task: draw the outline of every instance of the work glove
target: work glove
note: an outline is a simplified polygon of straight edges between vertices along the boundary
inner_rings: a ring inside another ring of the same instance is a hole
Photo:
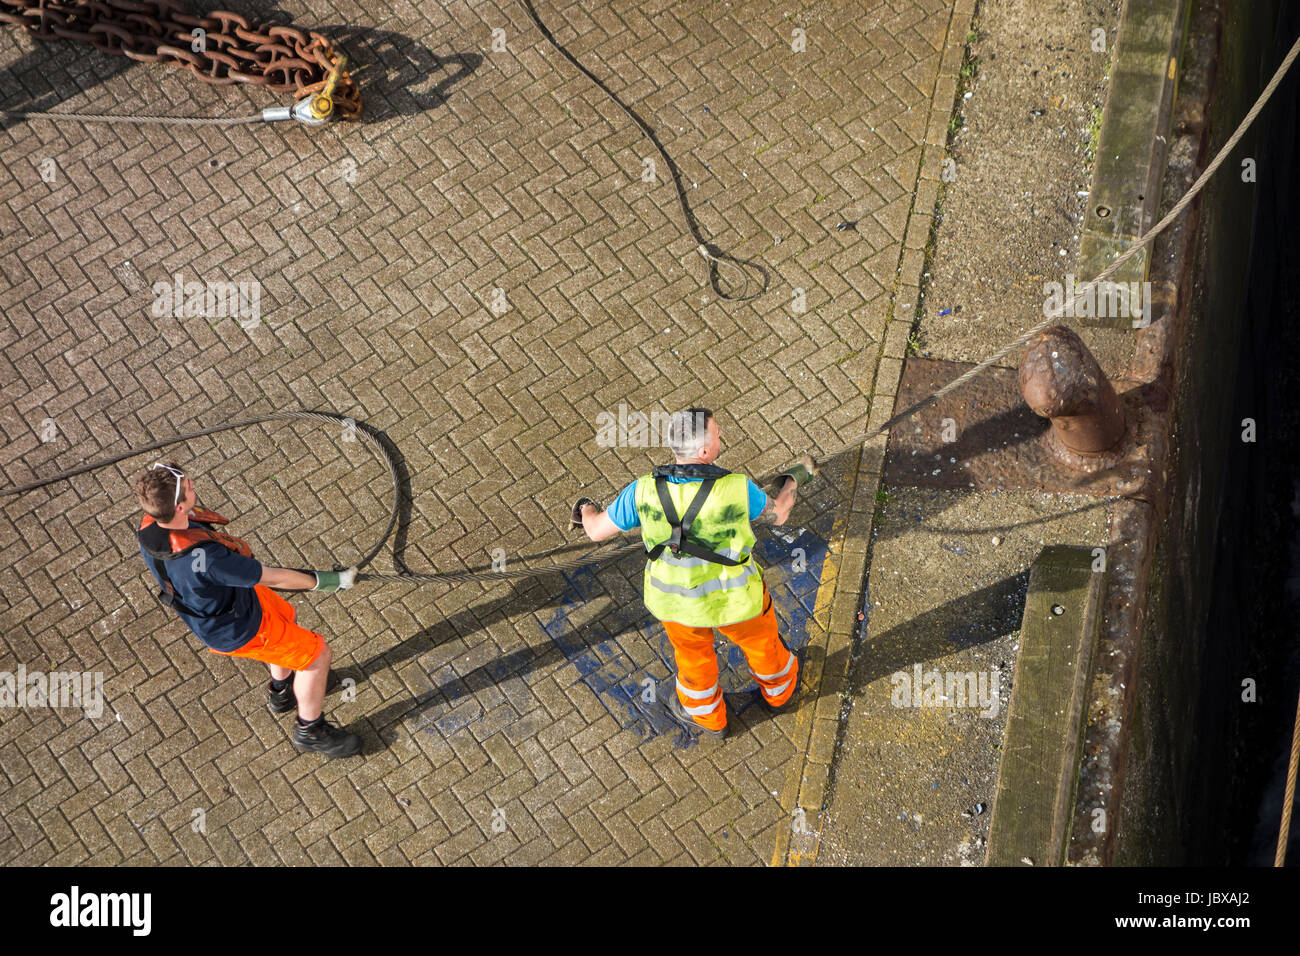
[[[314,571],[317,581],[316,586],[311,589],[314,591],[330,592],[349,589],[354,585],[359,568],[353,566],[341,571]]]
[[[805,454],[798,459],[795,463],[789,466],[780,473],[778,478],[782,479],[788,477],[793,479],[799,487],[811,481],[814,475],[818,474],[819,466],[810,456]]]
[[[590,504],[596,507],[600,511],[604,512],[604,507],[593,500],[585,497],[579,499],[574,505],[571,516],[571,523],[570,530],[579,529],[583,528],[582,511],[584,505]]]

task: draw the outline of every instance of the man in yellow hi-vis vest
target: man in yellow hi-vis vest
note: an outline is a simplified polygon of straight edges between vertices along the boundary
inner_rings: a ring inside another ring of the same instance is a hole
[[[780,640],[771,597],[751,553],[755,539],[750,523],[761,518],[783,525],[794,503],[797,485],[811,477],[802,466],[793,466],[774,500],[744,475],[732,474],[714,464],[721,451],[720,429],[710,409],[692,408],[671,416],[666,440],[677,461],[625,486],[607,512],[586,498],[575,504],[573,518],[595,542],[639,526],[648,553],[644,579],[644,600],[650,612],[662,622],[675,651],[677,671],[676,692],[665,702],[671,715],[691,731],[722,738],[726,730],[726,707],[719,683],[713,631],[714,627],[742,648],[764,702],[773,710],[790,703],[799,683],[799,662]]]

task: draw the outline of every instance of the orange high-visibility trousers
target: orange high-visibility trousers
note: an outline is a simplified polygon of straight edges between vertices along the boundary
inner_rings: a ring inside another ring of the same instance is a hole
[[[701,726],[710,730],[720,730],[726,726],[726,710],[718,679],[719,673],[712,628],[689,626],[664,620],[663,625],[674,649],[677,668],[677,695],[684,709]],[[772,599],[764,584],[764,610],[758,615],[745,621],[716,628],[744,651],[750,670],[766,701],[773,706],[780,706],[790,699],[798,682],[798,660],[780,641]]]

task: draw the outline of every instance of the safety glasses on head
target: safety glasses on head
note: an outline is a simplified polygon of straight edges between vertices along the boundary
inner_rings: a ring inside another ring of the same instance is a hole
[[[161,468],[171,473],[176,479],[176,488],[173,506],[177,507],[179,503],[183,479],[186,477],[184,473],[167,465],[157,461],[152,467],[153,469]]]

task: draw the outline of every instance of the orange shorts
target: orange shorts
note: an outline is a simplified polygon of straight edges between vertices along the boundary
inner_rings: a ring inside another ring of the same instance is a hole
[[[209,651],[229,656],[250,658],[296,671],[306,670],[324,648],[325,642],[322,636],[295,624],[296,611],[289,603],[267,587],[257,584],[255,591],[262,610],[262,621],[257,633],[246,644],[231,652]]]

